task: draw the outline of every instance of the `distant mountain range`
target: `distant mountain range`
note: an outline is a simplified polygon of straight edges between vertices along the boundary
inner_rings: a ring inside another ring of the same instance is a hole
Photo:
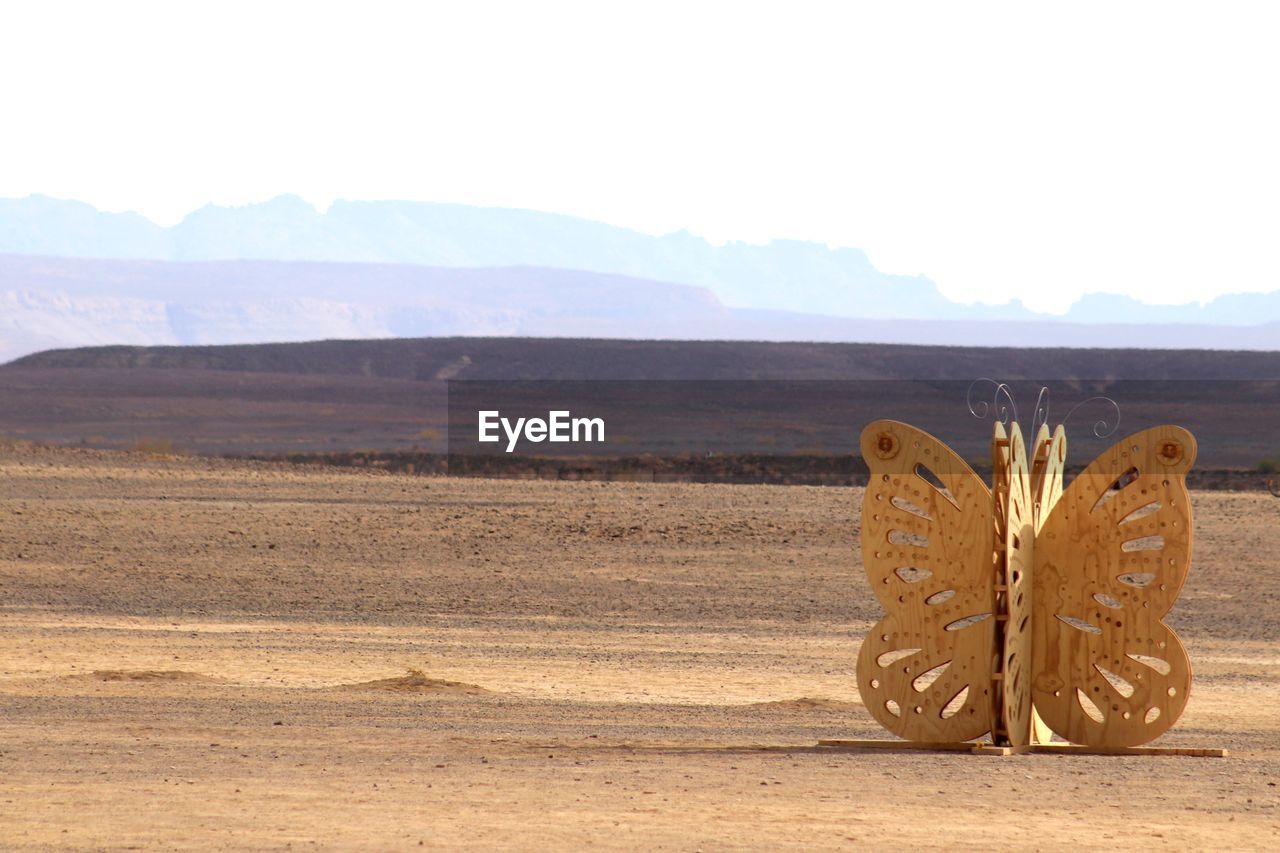
[[[774,241],[763,246],[732,242],[718,247],[685,231],[658,237],[582,219],[533,211],[400,201],[335,201],[324,214],[297,196],[282,196],[264,203],[232,208],[209,205],[164,228],[134,213],[103,213],[84,203],[32,196],[22,199],[0,199],[0,253],[64,257],[187,261],[260,260],[406,264],[456,268],[525,266],[587,271],[705,287],[725,306],[864,319],[999,320],[1041,319],[1077,323],[1186,323],[1216,325],[1253,325],[1280,320],[1280,293],[1225,295],[1202,305],[1155,306],[1123,296],[1096,294],[1084,297],[1064,316],[1037,314],[1014,299],[1002,305],[966,305],[949,301],[927,277],[888,275],[874,268],[863,251],[798,241]]]
[[[1092,295],[1080,300],[1064,319],[1032,312],[1016,301],[998,306],[953,304],[927,278],[887,275],[875,269],[861,251],[793,241],[715,246],[686,232],[657,237],[575,218],[528,211],[407,202],[336,202],[325,214],[291,195],[242,208],[205,207],[168,229],[135,214],[105,214],[84,203],[34,196],[0,202],[0,361],[47,348],[103,344],[214,344],[412,336],[506,336],[833,341],[969,345],[1242,349],[1280,350],[1280,293],[1227,295],[1203,305],[1150,306],[1122,296]]]
[[[1279,349],[1280,323],[1235,327],[1120,324],[1098,325],[1045,322],[858,319],[725,307],[708,288],[589,272],[527,267],[460,269],[394,264],[251,261],[184,262],[58,258],[0,254],[0,361],[45,349],[106,344],[162,345],[247,343],[432,336],[505,336],[898,343],[958,346],[989,345],[1264,350]]]

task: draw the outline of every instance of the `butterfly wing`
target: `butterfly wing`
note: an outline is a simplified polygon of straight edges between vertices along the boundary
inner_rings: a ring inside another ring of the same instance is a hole
[[[991,491],[961,458],[927,433],[896,421],[880,420],[865,427],[861,439],[862,454],[872,472],[862,509],[862,554],[868,580],[887,614],[865,638],[858,659],[858,683],[863,702],[874,717],[893,733],[911,740],[964,741],[992,730],[992,663],[994,648],[992,537],[993,529]]]
[[[1189,660],[1178,636],[1161,621],[1177,598],[1189,567],[1192,542],[1192,519],[1185,479],[1197,451],[1193,436],[1181,427],[1161,426],[1125,438],[1093,462],[1073,482],[1043,520],[1035,544],[1033,579],[1033,703],[1045,722],[1062,737],[1076,743],[1098,746],[1133,746],[1152,740],[1170,728],[1184,709],[1191,680]]]
[[[1060,424],[1051,435],[1046,425],[1041,425],[1035,440],[1032,468],[1032,496],[1034,504],[1034,522],[1037,535],[1062,494],[1066,452],[1065,428]]]
[[[1035,537],[1033,492],[1024,440],[1016,422],[1008,432],[999,421],[995,424],[992,448],[993,462],[993,507],[995,514],[997,576],[995,590],[997,620],[995,641],[1001,652],[996,673],[996,729],[993,734],[997,742],[1018,746],[1026,745],[1032,737],[1031,658],[1032,574]]]
[[[1044,523],[1062,495],[1066,452],[1066,438],[1064,426],[1060,425],[1051,434],[1047,425],[1042,424],[1039,428],[1029,455],[1031,459],[1031,492],[1033,527],[1037,537]],[[1029,735],[1031,743],[1049,743],[1052,738],[1052,731],[1044,722],[1030,697],[1031,686],[1029,677],[1023,682],[1031,705]],[[1024,626],[1023,630],[1024,642],[1030,647],[1030,626]],[[1022,660],[1028,669],[1032,664],[1031,655],[1024,654]],[[1034,588],[1028,575],[1021,580],[1030,591]],[[1025,604],[1028,612],[1033,612],[1031,602]],[[1034,567],[1034,555],[1029,563]]]

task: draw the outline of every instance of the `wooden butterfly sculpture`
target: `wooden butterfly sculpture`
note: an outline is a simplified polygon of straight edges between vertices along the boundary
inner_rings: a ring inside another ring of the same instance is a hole
[[[1136,747],[1164,733],[1183,713],[1191,681],[1190,661],[1177,635],[1162,622],[1182,588],[1191,556],[1192,518],[1185,478],[1197,454],[1194,436],[1178,426],[1159,426],[1127,437],[1098,457],[1063,491],[1066,431],[1040,426],[1029,453],[1017,423],[994,425],[992,489],[957,454],[929,434],[903,423],[879,419],[863,430],[860,449],[872,473],[863,505],[861,547],[868,580],[887,613],[864,640],[858,661],[858,686],[866,708],[887,730],[913,741],[961,742],[990,733],[993,743],[1015,746],[1049,742],[1050,731],[1073,743],[1097,747]]]

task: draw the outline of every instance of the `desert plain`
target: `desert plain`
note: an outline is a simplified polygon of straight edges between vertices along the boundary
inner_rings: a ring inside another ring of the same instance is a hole
[[[1031,755],[1005,757],[823,749],[818,739],[886,737],[860,704],[854,676],[860,637],[881,614],[866,586],[857,548],[859,488],[497,481],[12,445],[0,448],[0,848],[607,848],[686,849],[886,847],[1027,848],[1205,847],[1280,849],[1280,500],[1264,493],[1195,492],[1196,547],[1188,582],[1168,621],[1186,642],[1197,674],[1186,713],[1158,745],[1226,747],[1228,758]]]

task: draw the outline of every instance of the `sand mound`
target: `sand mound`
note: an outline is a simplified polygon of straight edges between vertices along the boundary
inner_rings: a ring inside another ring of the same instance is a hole
[[[491,693],[487,689],[475,684],[432,678],[419,670],[411,669],[403,676],[342,685],[338,689],[345,690],[372,690],[396,692],[462,695],[479,695]]]
[[[177,670],[96,670],[91,673],[90,677],[96,680],[105,681],[156,682],[160,681],[171,682],[209,682],[214,680],[207,676],[192,672]]]
[[[801,697],[795,699],[770,701],[764,702],[752,703],[750,707],[802,710],[818,710],[845,711],[860,707],[859,703],[851,701],[837,700],[818,697]]]

